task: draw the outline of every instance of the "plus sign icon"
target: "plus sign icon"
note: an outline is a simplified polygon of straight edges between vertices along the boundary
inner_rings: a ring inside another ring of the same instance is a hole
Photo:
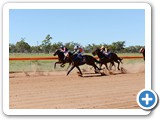
[[[140,91],[137,95],[137,102],[140,107],[145,110],[149,110],[153,109],[156,105],[158,101],[157,94],[152,90],[148,90],[144,89]]]

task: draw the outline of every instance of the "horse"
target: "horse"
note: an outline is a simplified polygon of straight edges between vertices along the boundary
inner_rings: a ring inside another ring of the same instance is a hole
[[[67,69],[69,68],[72,62],[70,59],[65,59],[64,51],[63,53],[61,50],[57,49],[53,55],[55,56],[58,55],[58,62],[55,62],[54,66],[54,70],[56,68],[56,64],[62,64],[59,66],[64,67],[65,65],[65,63],[69,63],[69,65]]]
[[[114,62],[118,63],[118,65],[117,69],[120,70],[119,65],[121,62],[122,64],[122,58],[118,57],[116,53],[110,52],[108,55],[108,57],[105,56],[104,53],[103,54],[100,48],[97,48],[96,50],[91,53],[95,56],[96,55],[98,55],[99,58],[101,63],[100,65],[100,69],[103,64],[106,66],[107,70],[109,70],[108,67],[107,63],[109,63],[110,62],[113,67],[114,63]]]
[[[142,53],[144,61],[145,61],[145,48],[141,48],[139,51],[139,53]]]
[[[70,52],[68,53],[69,55],[67,57],[72,60],[72,65],[70,69],[67,73],[67,77],[71,71],[76,67],[78,70],[80,74],[78,75],[81,76],[82,76],[82,73],[79,67],[81,65],[82,65],[86,64],[94,67],[95,71],[96,74],[97,72],[96,73],[97,69],[99,72],[99,74],[101,69],[96,66],[95,62],[99,63],[101,63],[92,56],[88,55],[84,55],[82,56],[82,60],[81,60],[77,58],[77,54],[74,54]],[[76,58],[78,59],[75,59]],[[102,73],[101,74],[102,76]]]

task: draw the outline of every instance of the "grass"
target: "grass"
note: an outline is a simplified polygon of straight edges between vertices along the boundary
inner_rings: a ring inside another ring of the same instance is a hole
[[[31,61],[10,61],[9,64],[9,71],[12,72],[20,72],[24,71],[22,72],[35,71],[53,71],[66,70],[68,65],[68,64],[63,68],[60,67],[60,63],[59,65],[58,63],[56,69],[54,69],[54,64],[57,60],[35,60]],[[13,53],[15,54],[10,54],[10,57],[50,57],[54,55],[51,54],[41,54],[43,53],[37,54],[31,54]],[[125,59],[124,58],[123,63],[128,64],[133,64],[139,62],[144,62],[143,59]],[[142,56],[141,54],[135,53],[120,53],[122,54],[118,54],[118,56]],[[91,55],[90,53],[89,55]]]
[[[48,54],[41,53],[37,54],[39,53],[11,53],[10,52],[9,57],[51,57],[54,55],[52,53]],[[118,53],[120,54],[116,54],[119,56],[143,56],[139,53]],[[93,55],[90,53],[85,53],[85,54],[89,55]]]
[[[138,53],[119,53],[118,56],[142,56],[142,54]]]
[[[54,54],[50,54],[38,53],[40,54],[36,53],[11,53],[10,52],[9,57],[52,57],[53,55]]]

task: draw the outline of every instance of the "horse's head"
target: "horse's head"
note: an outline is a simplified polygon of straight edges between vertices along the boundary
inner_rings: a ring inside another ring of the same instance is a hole
[[[144,61],[145,59],[145,48],[141,48],[139,51],[139,53],[142,53],[143,55]]]
[[[98,47],[96,50],[91,53],[94,55],[94,56],[98,54],[100,51],[100,49]]]
[[[70,62],[72,61],[73,57],[74,56],[72,52],[68,51],[70,52],[66,52],[64,55],[64,60]]]
[[[143,48],[142,47],[139,51],[139,53],[144,53],[145,49]]]
[[[69,52],[65,53],[65,55],[66,58],[70,58],[74,55],[73,54],[72,52]]]
[[[54,53],[53,55],[55,56],[59,54],[60,50],[58,48]]]

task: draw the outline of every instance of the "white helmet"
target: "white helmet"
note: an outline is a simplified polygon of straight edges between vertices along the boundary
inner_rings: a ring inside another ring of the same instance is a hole
[[[101,49],[104,49],[106,47],[102,46],[101,45]]]
[[[80,47],[78,46],[76,46],[75,45],[74,50],[76,50]]]

